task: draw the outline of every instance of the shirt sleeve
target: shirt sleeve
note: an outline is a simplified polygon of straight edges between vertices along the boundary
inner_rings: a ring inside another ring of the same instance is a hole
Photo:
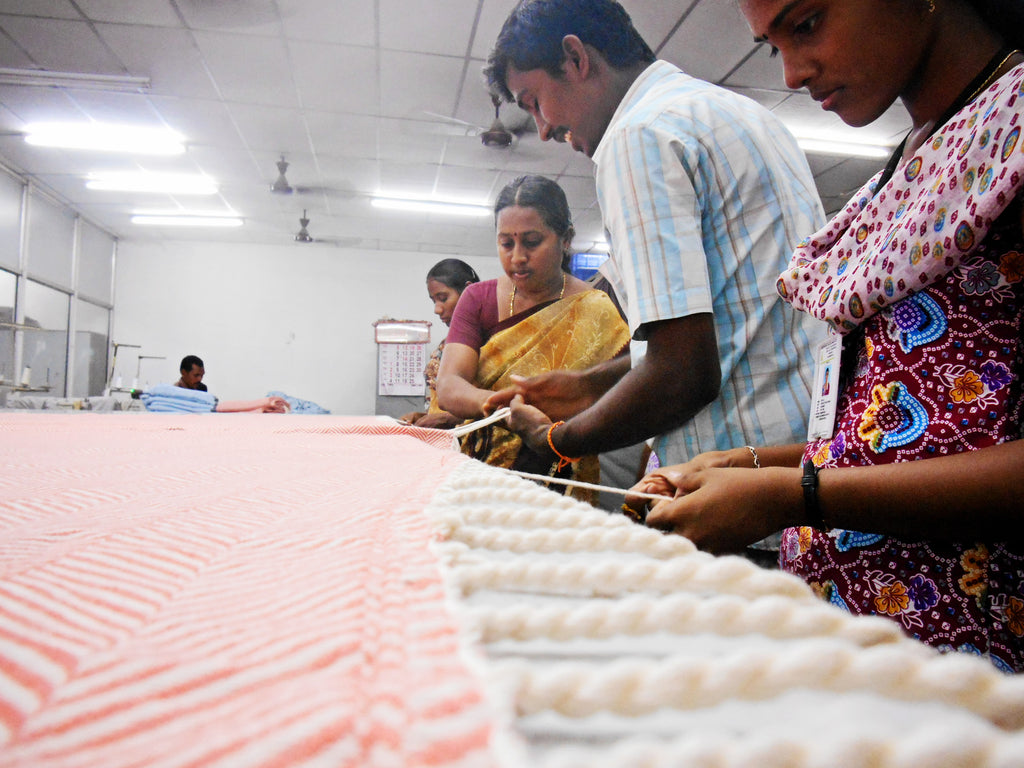
[[[712,311],[712,294],[703,240],[701,187],[707,174],[699,143],[682,131],[669,131],[654,125],[626,125],[610,135],[607,145],[603,145],[597,178],[598,196],[617,269],[616,289],[623,291],[629,329],[634,338],[643,339],[642,324]]]
[[[493,324],[488,322],[488,308],[492,309],[496,318],[496,281],[491,280],[469,285],[460,296],[453,315],[446,339],[447,344],[458,343],[479,351],[489,336],[488,330]]]

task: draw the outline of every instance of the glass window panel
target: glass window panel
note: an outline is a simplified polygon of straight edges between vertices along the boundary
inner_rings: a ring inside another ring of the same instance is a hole
[[[27,273],[32,276],[41,278],[55,285],[71,288],[72,276],[72,256],[74,237],[74,215],[69,211],[58,207],[44,199],[32,196],[28,209]]]
[[[19,269],[20,230],[23,186],[21,182],[0,171],[0,266],[6,266],[15,270]]]
[[[14,352],[15,330],[7,325],[14,322],[14,309],[16,293],[16,276],[10,272],[0,270],[0,385],[15,383],[16,377],[14,371]]]
[[[25,290],[25,324],[34,328],[24,332],[23,365],[20,383],[35,390],[46,391],[55,396],[64,397],[67,365],[67,350],[69,295],[27,279]]]
[[[83,221],[81,225],[81,237],[78,276],[78,294],[103,303],[111,304],[114,239],[109,235],[88,222]]]
[[[74,397],[100,396],[103,392],[106,380],[109,316],[109,310],[86,301],[76,300],[76,325],[73,382],[69,396]]]

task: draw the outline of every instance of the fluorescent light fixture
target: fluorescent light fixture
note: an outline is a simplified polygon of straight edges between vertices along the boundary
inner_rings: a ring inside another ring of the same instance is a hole
[[[150,87],[150,78],[126,76],[11,68],[0,68],[0,85],[48,87],[63,87],[94,90],[134,92],[147,91]]]
[[[49,147],[135,154],[162,155],[175,155],[185,153],[184,136],[165,127],[149,127],[89,122],[91,123],[40,123],[27,126],[25,140],[31,145]]]
[[[204,227],[235,227],[243,225],[243,220],[237,216],[215,215],[200,215],[178,214],[169,215],[155,214],[133,214],[130,220],[132,224],[150,226]]]
[[[90,174],[86,183],[87,188],[95,190],[174,194],[183,195],[211,195],[216,193],[218,189],[216,182],[208,176],[196,174],[153,173],[141,171],[139,172],[98,172]]]
[[[849,133],[838,130],[821,129],[817,130],[805,127],[789,125],[790,130],[796,138],[799,146],[806,152],[810,153],[872,158],[886,158],[892,153],[892,146],[882,139],[864,141],[860,136],[849,138]]]
[[[490,205],[472,202],[434,198],[409,197],[378,195],[372,198],[372,205],[377,208],[395,210],[469,216],[484,216],[493,214],[493,210]]]

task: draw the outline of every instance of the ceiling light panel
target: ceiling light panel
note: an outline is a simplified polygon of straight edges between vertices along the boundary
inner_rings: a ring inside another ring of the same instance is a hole
[[[97,123],[40,123],[27,126],[25,134],[25,142],[37,146],[131,154],[162,155],[177,155],[185,152],[184,137],[167,127],[150,127]]]
[[[491,206],[461,202],[429,199],[377,196],[372,199],[372,205],[377,208],[403,211],[465,216],[486,216],[492,214]]]

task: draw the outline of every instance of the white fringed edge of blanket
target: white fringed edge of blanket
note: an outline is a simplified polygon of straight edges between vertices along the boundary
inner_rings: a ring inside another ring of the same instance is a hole
[[[462,625],[465,656],[484,681],[499,720],[494,753],[502,766],[538,765],[516,727],[517,719],[543,712],[582,718],[603,711],[636,718],[662,708],[693,709],[733,700],[761,701],[785,694],[795,683],[823,691],[876,693],[902,701],[942,701],[990,722],[984,735],[934,727],[893,744],[890,739],[859,737],[855,742],[814,734],[797,748],[771,733],[745,740],[690,733],[667,739],[641,733],[600,749],[577,746],[551,749],[540,764],[547,768],[614,766],[842,766],[880,768],[962,765],[965,753],[978,768],[1017,766],[1024,741],[1024,680],[1001,675],[985,661],[957,654],[942,655],[903,635],[897,624],[878,617],[854,617],[821,601],[801,579],[761,568],[740,557],[714,557],[698,551],[686,538],[656,532],[478,462],[466,461],[452,472],[427,508],[449,596]],[[707,660],[679,656],[656,659],[623,657],[612,661],[572,660],[537,668],[529,661],[515,658],[489,659],[486,644],[542,638],[554,641],[642,635],[652,631],[727,636],[762,633],[785,642]],[[524,595],[522,605],[473,607],[466,600],[479,591],[497,589]],[[529,597],[553,595],[600,599],[567,605],[531,604]]]

